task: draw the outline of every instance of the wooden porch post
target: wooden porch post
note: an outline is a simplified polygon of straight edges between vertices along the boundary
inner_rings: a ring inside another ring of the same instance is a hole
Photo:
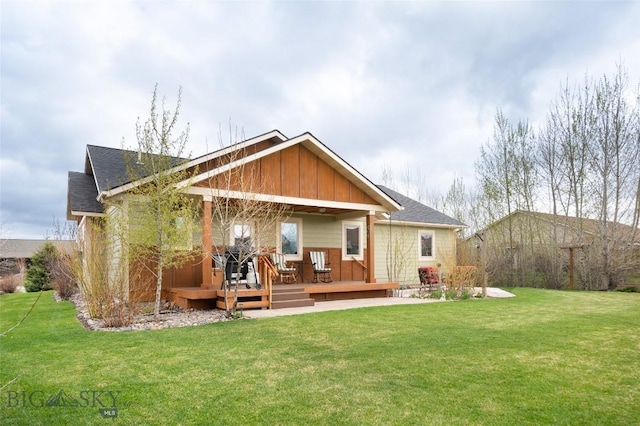
[[[366,283],[376,283],[375,272],[375,267],[374,230],[374,226],[375,218],[373,214],[368,214],[366,218],[367,242],[367,254],[366,258],[367,262],[366,277]]]
[[[211,254],[212,248],[212,222],[211,224],[212,216],[212,201],[203,198],[203,208],[202,231],[202,245],[203,249],[202,270],[202,283],[201,287],[213,287],[212,266],[212,258]]]

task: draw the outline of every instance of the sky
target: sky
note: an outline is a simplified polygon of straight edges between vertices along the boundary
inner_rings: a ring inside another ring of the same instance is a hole
[[[640,2],[312,2],[116,1],[58,1],[0,0],[0,238],[45,238],[52,235],[55,220],[65,221],[68,171],[83,171],[86,145],[136,148],[135,123],[148,117],[154,85],[170,110],[174,109],[180,86],[182,103],[179,128],[191,127],[187,152],[195,158],[219,147],[220,134],[228,142],[230,127],[247,138],[277,129],[290,138],[308,131],[373,182],[382,184],[382,168],[390,170],[396,183],[409,171],[423,175],[430,192],[445,192],[457,176],[471,187],[475,180],[474,165],[482,146],[492,138],[495,112],[499,107],[511,121],[527,120],[535,127],[540,126],[562,85],[613,74],[617,64],[622,63],[633,85],[640,81]]]

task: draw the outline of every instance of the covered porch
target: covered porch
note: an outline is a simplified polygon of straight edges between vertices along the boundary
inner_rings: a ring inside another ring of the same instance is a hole
[[[290,139],[275,131],[193,160],[187,167],[197,167],[197,174],[184,183],[184,189],[201,203],[200,245],[203,254],[193,265],[190,280],[174,280],[165,293],[168,299],[183,307],[224,307],[221,274],[215,273],[221,255],[230,247],[251,246],[258,258],[267,258],[271,252],[285,256],[289,267],[296,267],[295,282],[281,286],[282,281],[275,276],[265,277],[259,269],[261,289],[238,288],[239,301],[244,309],[285,307],[295,303],[314,303],[321,300],[386,296],[388,291],[398,287],[397,283],[377,283],[375,272],[375,249],[374,224],[388,213],[403,208],[308,132]],[[333,282],[314,284],[314,269],[309,252],[322,252],[330,270]]]

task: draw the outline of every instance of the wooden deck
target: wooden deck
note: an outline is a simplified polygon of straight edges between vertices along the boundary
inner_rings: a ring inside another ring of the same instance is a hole
[[[346,281],[337,281],[339,282],[325,283],[279,284],[272,286],[272,300],[269,302],[269,291],[263,288],[259,290],[238,288],[238,300],[242,305],[242,309],[268,309],[270,305],[272,309],[302,306],[311,306],[316,302],[335,300],[367,298],[376,297],[388,297],[391,291],[399,287],[398,283],[370,283]],[[224,291],[220,289],[193,287],[177,287],[168,289],[168,299],[180,307],[187,309],[224,309]],[[233,293],[233,287],[229,292]]]

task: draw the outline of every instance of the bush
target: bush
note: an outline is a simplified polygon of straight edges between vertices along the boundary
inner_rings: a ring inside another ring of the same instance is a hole
[[[436,291],[432,291],[429,295],[429,298],[438,299],[440,299],[442,295],[442,290],[434,290]]]
[[[53,288],[61,299],[67,300],[77,292],[78,290],[74,275],[73,262],[77,256],[74,256],[74,253],[66,253],[63,251],[58,251],[55,260],[52,261],[49,268],[51,283]]]
[[[629,286],[622,288],[617,290],[617,291],[622,292],[626,292],[633,293],[640,292],[637,287],[633,286]]]
[[[467,300],[471,298],[472,298],[473,294],[471,291],[467,290],[463,290],[460,295],[460,300]]]
[[[447,300],[456,300],[458,296],[457,291],[455,290],[447,290],[445,294],[446,301]]]
[[[0,278],[0,294],[7,293],[14,293],[20,284],[21,279],[19,274],[16,274]]]
[[[57,251],[55,247],[51,242],[47,242],[31,259],[31,264],[27,269],[24,283],[26,291],[33,292],[42,291],[51,289],[51,279],[50,274],[51,266],[56,259]]]

